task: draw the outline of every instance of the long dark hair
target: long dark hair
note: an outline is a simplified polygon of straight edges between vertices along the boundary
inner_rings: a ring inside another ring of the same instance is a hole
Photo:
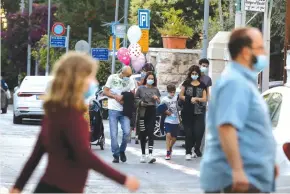
[[[148,72],[145,77],[143,81],[143,85],[146,85],[147,83],[147,79],[151,74],[154,78],[154,83],[151,85],[155,87],[157,86],[157,79],[155,74],[151,72]]]
[[[196,65],[194,65],[190,67],[188,72],[187,77],[184,82],[183,85],[191,85],[192,80],[191,76],[192,72],[195,72],[193,71],[197,72],[198,76],[197,80],[200,82],[201,74],[200,67]]]

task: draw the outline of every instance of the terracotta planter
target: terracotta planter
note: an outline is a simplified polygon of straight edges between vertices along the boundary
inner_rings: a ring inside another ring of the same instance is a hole
[[[188,38],[189,37],[179,36],[181,37],[177,36],[162,36],[163,43],[163,47],[165,48],[174,49],[185,49],[186,47],[186,41]]]

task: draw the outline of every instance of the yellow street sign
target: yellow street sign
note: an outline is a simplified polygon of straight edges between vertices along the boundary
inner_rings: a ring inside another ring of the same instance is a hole
[[[138,43],[141,47],[143,53],[147,53],[149,49],[149,30],[142,30],[142,34],[141,38]]]
[[[113,50],[113,36],[110,36],[109,43],[109,50]],[[117,45],[116,49],[117,51],[120,47],[120,38],[116,38],[116,45]]]

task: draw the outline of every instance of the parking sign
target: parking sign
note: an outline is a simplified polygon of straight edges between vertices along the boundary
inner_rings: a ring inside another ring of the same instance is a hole
[[[141,30],[142,29],[150,29],[150,10],[146,9],[138,9],[138,24]]]

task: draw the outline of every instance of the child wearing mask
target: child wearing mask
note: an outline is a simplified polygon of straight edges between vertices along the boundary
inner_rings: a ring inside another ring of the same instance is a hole
[[[167,86],[167,88],[168,96],[164,97],[161,102],[161,104],[165,104],[167,106],[167,110],[165,112],[166,116],[165,121],[166,141],[166,145],[167,151],[165,159],[170,160],[171,158],[173,145],[175,144],[177,136],[179,132],[179,122],[180,124],[178,109],[178,103],[177,105],[178,98],[176,94],[176,87],[171,84]]]

